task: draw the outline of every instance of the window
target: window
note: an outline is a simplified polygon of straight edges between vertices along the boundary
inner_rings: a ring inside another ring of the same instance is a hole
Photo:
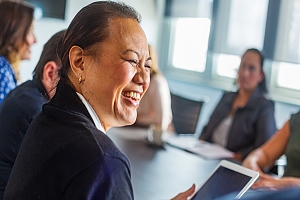
[[[224,27],[222,33],[217,35],[218,42],[215,46],[215,51],[220,52],[224,53],[220,55],[216,54],[214,60],[216,60],[215,65],[217,69],[214,77],[223,76],[230,78],[235,78],[237,70],[239,66],[239,57],[243,54],[246,49],[251,48],[263,49],[266,22],[268,6],[268,0],[242,0],[244,1],[236,0],[226,0],[221,2],[220,9],[226,8],[225,4],[229,7],[227,11],[229,16],[227,21],[226,17],[219,16],[219,20],[218,22],[220,27],[228,23],[227,27]],[[220,13],[225,12],[220,10]]]
[[[201,73],[205,71],[206,65],[208,47],[212,12],[212,0],[167,0],[167,4],[164,23],[165,23],[165,27],[171,27],[164,30],[171,34],[165,36],[164,41],[169,41],[169,48],[165,47],[165,49],[168,53],[168,59],[165,65],[171,68],[179,69]]]
[[[242,0],[244,1],[236,0],[231,0],[231,5],[229,13],[228,29],[227,33],[226,48],[227,52],[239,55],[246,49],[250,47],[254,47],[262,50],[263,48],[265,29],[267,14],[268,4],[268,0]]]
[[[285,99],[290,99],[288,102],[300,104],[299,100],[300,98],[300,81],[299,77],[300,71],[300,26],[299,22],[300,18],[300,0],[293,0],[291,1],[282,1],[281,6],[276,45],[276,49],[273,63],[272,64],[273,76],[271,84],[271,89],[274,94],[285,101]]]
[[[176,26],[174,41],[174,49],[173,54],[172,65],[176,68],[180,68],[194,71],[203,72],[205,69],[206,60],[210,27],[210,19],[204,18],[176,18],[176,23],[175,28]]]
[[[278,69],[277,86],[291,89],[298,90],[300,91],[300,81],[299,77],[300,71],[300,65],[298,64],[284,63],[280,63]]]
[[[187,0],[166,0],[166,11],[162,26],[162,37],[160,46],[162,71],[171,79],[187,82],[197,85],[200,84],[226,90],[231,90],[235,89],[234,83],[242,54],[249,48],[256,48],[263,51],[266,57],[264,67],[269,93],[273,100],[281,101],[300,105],[300,80],[297,75],[300,75],[300,0],[292,0],[288,1],[278,0]]]
[[[218,58],[216,59],[217,61],[216,65],[217,73],[215,73],[221,76],[232,78],[236,78],[237,72],[238,69],[240,64],[240,60],[241,60],[239,56],[233,55],[222,54],[218,55],[214,55]]]
[[[279,31],[278,35],[275,60],[287,62],[298,63],[300,63],[300,23],[299,25],[300,17],[300,0],[293,0],[291,1],[283,1],[282,3],[282,7],[280,13],[280,21],[278,31]]]

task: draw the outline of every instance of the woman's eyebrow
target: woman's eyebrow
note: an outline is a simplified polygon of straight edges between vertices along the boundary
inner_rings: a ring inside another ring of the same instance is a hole
[[[136,54],[137,54],[138,57],[140,57],[140,54],[136,51],[131,49],[127,49],[127,50],[123,52],[123,54],[130,53],[128,52],[132,52]],[[148,61],[152,60],[151,56],[149,56],[149,59],[148,57],[146,61]]]
[[[130,49],[128,49],[122,53],[125,54],[131,52],[132,52],[138,55],[139,56],[140,56],[138,52],[134,50]]]

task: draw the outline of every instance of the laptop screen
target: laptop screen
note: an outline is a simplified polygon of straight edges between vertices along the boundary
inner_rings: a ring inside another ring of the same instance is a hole
[[[236,192],[239,193],[245,186],[250,180],[252,177],[246,175],[230,169],[220,166],[205,183],[198,191],[192,199],[192,200],[213,199],[227,194],[232,192]]]

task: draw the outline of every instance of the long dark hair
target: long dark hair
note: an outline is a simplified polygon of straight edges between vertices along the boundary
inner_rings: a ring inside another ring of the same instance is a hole
[[[61,55],[60,55],[62,66],[59,72],[61,79],[68,79],[68,73],[70,69],[69,56],[69,52],[72,46],[78,46],[82,48],[82,49],[86,49],[98,43],[100,43],[108,39],[110,35],[110,20],[117,18],[130,18],[136,20],[139,24],[141,21],[141,15],[135,10],[131,7],[125,4],[120,2],[106,1],[98,1],[90,4],[80,10],[76,15],[70,24],[66,32],[61,50]]]
[[[9,57],[11,53],[18,54],[18,48],[22,45],[27,43],[26,38],[34,18],[34,7],[29,4],[22,1],[13,1],[5,0],[0,2],[0,25],[1,29],[0,34],[0,54],[6,58],[11,62]]]

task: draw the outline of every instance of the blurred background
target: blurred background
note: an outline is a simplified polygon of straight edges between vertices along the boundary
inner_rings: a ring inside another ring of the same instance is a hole
[[[300,96],[300,0],[142,0],[123,0],[139,11],[143,18],[141,25],[146,33],[149,42],[157,49],[160,69],[166,77],[171,91],[175,91],[183,94],[210,98],[203,108],[197,129],[199,133],[211,113],[220,99],[223,92],[235,90],[234,82],[242,53],[248,48],[257,48],[263,51],[266,57],[264,69],[266,74],[269,95],[275,102],[275,114],[277,127],[281,127],[291,114],[299,111]],[[74,16],[81,8],[94,1],[88,0],[26,0],[30,3],[34,4],[36,8],[36,16],[35,31],[38,42],[32,47],[32,60],[22,62],[21,73],[21,81],[31,80],[33,70],[38,60],[44,44],[54,33],[67,27]]]

